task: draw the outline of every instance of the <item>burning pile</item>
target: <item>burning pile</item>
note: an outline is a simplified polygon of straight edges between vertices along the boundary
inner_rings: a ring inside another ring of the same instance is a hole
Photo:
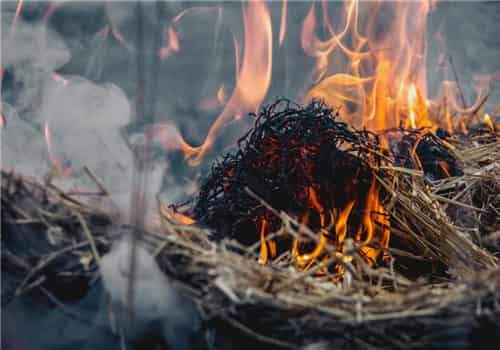
[[[341,121],[337,113],[322,102],[315,100],[303,107],[282,99],[263,109],[256,118],[254,128],[240,140],[238,150],[233,154],[228,154],[215,166],[204,182],[191,213],[193,219],[213,229],[215,239],[232,238],[247,246],[260,243],[259,263],[266,264],[269,260],[288,261],[300,271],[308,270],[314,266],[318,274],[329,272],[337,281],[344,273],[342,262],[353,262],[354,251],[369,267],[389,259],[389,245],[391,224],[388,212],[383,203],[388,201],[388,189],[381,186],[380,180],[393,181],[394,176],[383,170],[396,166],[421,170],[430,181],[462,174],[462,170],[450,148],[433,134],[419,130],[391,130],[382,135],[392,148],[384,148],[378,135],[370,132],[354,130]],[[295,234],[280,234],[283,222],[278,212],[285,212],[297,221]]]
[[[387,159],[379,145],[379,139],[372,133],[355,131],[339,120],[337,114],[322,102],[314,101],[303,108],[286,100],[281,100],[263,109],[255,121],[255,127],[239,143],[239,150],[234,154],[229,154],[220,162],[214,166],[210,175],[203,184],[194,209],[194,219],[214,229],[216,238],[231,237],[248,246],[261,238],[260,261],[263,265],[271,258],[275,258],[285,252],[290,252],[299,270],[304,270],[321,261],[326,265],[334,258],[353,259],[342,254],[349,248],[348,240],[357,247],[367,263],[372,265],[383,257],[389,242],[389,223],[387,214],[382,205],[383,194],[375,179],[375,168],[387,163]],[[278,231],[282,221],[269,207],[277,211],[283,211],[294,217],[311,230],[320,234],[319,242],[310,242],[303,228],[299,230],[299,236],[280,236],[272,238],[271,234]]]

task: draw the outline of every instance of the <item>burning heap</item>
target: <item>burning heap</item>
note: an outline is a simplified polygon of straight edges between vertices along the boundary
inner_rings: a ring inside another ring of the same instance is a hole
[[[285,252],[290,252],[297,267],[301,270],[307,269],[317,262],[332,263],[336,259],[352,259],[344,254],[354,243],[367,264],[372,265],[384,257],[384,250],[389,245],[389,219],[382,205],[384,194],[376,180],[376,168],[388,162],[376,135],[365,131],[355,131],[339,120],[336,112],[321,102],[315,100],[303,108],[286,100],[280,100],[262,110],[255,120],[255,127],[240,141],[238,150],[233,154],[226,155],[224,159],[213,167],[211,173],[202,185],[194,210],[194,219],[214,229],[216,237],[231,237],[246,245],[250,245],[260,239],[260,262],[263,264]],[[269,237],[281,227],[281,220],[270,207],[277,211],[284,211],[306,226],[298,229],[299,234],[295,237],[289,235]],[[319,239],[313,242],[307,239],[307,230],[319,233]],[[338,263],[335,268],[340,271]]]

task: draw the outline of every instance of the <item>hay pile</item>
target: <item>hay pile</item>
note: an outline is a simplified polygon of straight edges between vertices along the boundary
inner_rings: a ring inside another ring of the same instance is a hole
[[[297,348],[312,341],[324,339],[333,347],[348,344],[350,348],[425,348],[449,345],[466,347],[481,337],[485,322],[488,328],[500,319],[500,271],[497,256],[500,252],[500,142],[496,133],[486,131],[477,136],[447,139],[454,154],[463,166],[463,175],[439,180],[425,178],[423,171],[383,163],[374,170],[378,185],[385,189],[384,206],[391,218],[391,241],[387,253],[392,258],[375,268],[369,267],[359,254],[360,247],[353,244],[348,251],[353,257],[352,261],[334,261],[344,265],[345,276],[340,283],[327,274],[316,275],[321,264],[300,273],[284,256],[278,256],[264,266],[257,263],[259,256],[259,244],[245,245],[229,237],[213,240],[209,229],[194,225],[179,224],[167,218],[168,208],[159,204],[160,228],[142,234],[142,239],[150,246],[164,272],[191,290],[205,323],[206,339],[211,339],[223,329],[233,329],[267,348]],[[2,296],[15,297],[30,288],[40,288],[56,302],[57,282],[79,275],[86,286],[97,277],[99,257],[109,249],[111,222],[110,215],[85,204],[75,196],[66,194],[49,184],[40,184],[13,174],[2,172],[2,225],[16,225],[16,233],[24,225],[36,225],[44,234],[41,238],[45,251],[12,250],[14,237],[2,234],[2,255],[3,269],[16,270],[20,277],[17,285],[2,289]],[[285,212],[272,207],[249,188],[247,194],[282,222],[273,237],[281,235],[294,236],[300,231],[313,241],[318,239],[317,235]]]

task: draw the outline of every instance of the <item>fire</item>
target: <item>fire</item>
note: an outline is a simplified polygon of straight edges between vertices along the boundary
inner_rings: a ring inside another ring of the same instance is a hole
[[[44,126],[44,135],[48,153],[52,168],[56,171],[58,175],[65,176],[69,176],[73,171],[72,167],[67,166],[62,162],[60,158],[56,156],[53,145],[51,132],[48,121],[45,121]]]
[[[193,146],[184,141],[181,134],[174,136],[178,146],[183,150],[190,165],[194,166],[199,165],[206,154],[212,147],[220,129],[232,120],[248,113],[257,111],[267,94],[271,81],[273,36],[272,32],[271,17],[267,5],[262,1],[252,1],[247,3],[243,9],[244,42],[243,53],[240,67],[239,45],[235,36],[233,35],[235,50],[237,71],[236,76],[236,85],[223,110],[212,125],[201,146]],[[169,34],[169,40],[168,53],[179,49],[180,45],[173,29]],[[224,90],[219,90],[216,98],[220,101],[227,99]],[[174,18],[173,22],[177,21],[185,14],[185,10]],[[164,49],[159,55],[164,56],[168,54]]]
[[[168,42],[167,46],[160,49],[159,54],[162,59],[166,59],[167,58],[174,52],[178,52],[180,49],[179,40],[177,34],[171,25],[168,29],[167,32]]]
[[[451,133],[456,130],[465,132],[467,121],[474,116],[486,96],[484,87],[499,76],[483,77],[481,90],[478,94],[475,102],[467,107],[455,73],[455,81],[443,80],[439,94],[434,98],[428,96],[426,63],[427,49],[427,18],[436,5],[434,0],[390,2],[376,1],[362,3],[369,10],[361,17],[361,1],[344,1],[340,19],[334,18],[328,13],[328,1],[313,2],[303,20],[300,38],[303,51],[315,60],[310,81],[313,85],[304,96],[305,102],[318,98],[342,111],[341,117],[356,128],[365,128],[375,132],[395,128],[429,129],[433,131],[440,127]],[[201,145],[189,145],[179,134],[180,146],[191,166],[197,166],[213,146],[220,129],[250,112],[255,112],[266,98],[271,82],[273,46],[273,31],[270,13],[265,1],[249,1],[243,5],[243,40],[242,44],[232,29],[236,68],[236,83],[231,95],[220,88],[215,97],[211,97],[200,104],[204,110],[214,110],[224,104],[222,111],[213,123]],[[167,31],[168,45],[160,50],[159,55],[164,59],[180,49],[181,43],[173,26],[191,9],[185,9],[174,17]],[[276,46],[282,47],[287,31],[288,2],[284,0],[281,7]],[[441,65],[454,69],[452,60],[443,53]],[[326,34],[326,38],[319,37],[319,17],[321,17],[322,32]]]
[[[494,123],[491,117],[487,112],[484,116],[484,122],[492,131],[496,131],[496,128]]]
[[[409,89],[408,96],[408,107],[409,119],[410,127],[414,129],[416,128],[416,111],[415,113],[417,96],[415,85],[411,84]]]
[[[302,45],[306,53],[316,59],[316,66],[313,72],[313,81],[315,85],[307,94],[306,101],[316,98],[321,98],[331,105],[339,107],[343,111],[342,117],[356,127],[364,127],[376,131],[403,126],[409,128],[428,128],[433,129],[440,127],[451,131],[460,127],[458,119],[453,120],[451,116],[456,112],[471,113],[472,109],[459,104],[457,100],[457,89],[451,89],[450,81],[443,81],[444,102],[427,98],[426,65],[426,31],[428,14],[436,5],[428,1],[383,3],[375,2],[366,5],[371,6],[366,20],[362,23],[360,19],[359,0],[344,3],[344,13],[345,25],[339,32],[335,33],[323,5],[323,19],[330,33],[330,38],[322,42],[316,35],[316,21],[315,6],[314,2],[302,25]],[[391,16],[389,26],[382,32],[377,29],[381,24],[378,18],[383,11]],[[431,108],[434,104],[445,108]],[[482,96],[478,96],[476,106]]]
[[[287,0],[283,0],[282,2],[281,19],[280,25],[279,40],[279,46],[282,46],[285,38],[286,32],[287,11]]]
[[[271,19],[266,3],[259,1],[252,1],[247,4],[243,11],[244,27],[244,48],[241,68],[238,72],[236,86],[225,108],[211,127],[202,145],[198,147],[186,149],[189,157],[190,164],[195,165],[199,164],[208,150],[212,147],[219,129],[237,115],[253,112],[257,110],[267,94],[271,80],[272,56],[272,32]]]
[[[20,17],[23,6],[24,1],[22,0],[18,0],[18,2],[16,6],[14,17],[11,26],[11,32],[14,30],[17,20]]]
[[[192,218],[188,216],[178,212],[177,211],[170,208],[165,207],[163,204],[160,204],[160,209],[161,215],[169,220],[179,224],[190,225],[194,224],[195,222]]]
[[[358,204],[355,199],[350,201],[342,208],[326,208],[323,204],[316,189],[312,186],[308,188],[307,200],[312,212],[304,213],[301,221],[303,225],[310,226],[313,214],[319,217],[318,241],[311,247],[310,243],[303,243],[299,237],[295,237],[292,242],[291,253],[299,270],[306,271],[319,262],[328,263],[335,259],[344,262],[351,262],[353,258],[352,252],[347,252],[349,247],[347,243],[348,238],[352,239],[360,254],[368,265],[373,266],[379,257],[386,258],[385,250],[388,246],[390,237],[390,225],[387,213],[381,203],[379,195],[379,189],[374,178],[367,193],[364,204]],[[260,223],[259,234],[261,245],[259,264],[265,264],[277,254],[276,242],[272,239],[265,239],[270,232],[268,223],[266,219],[262,219]],[[356,205],[357,210],[364,205],[362,219],[357,218],[353,219],[351,215]],[[338,263],[334,265],[340,277],[344,271],[343,265]],[[352,221],[360,221],[357,230],[352,229],[355,225]],[[321,273],[326,272],[325,268],[317,270]],[[328,248],[334,248],[334,253]]]

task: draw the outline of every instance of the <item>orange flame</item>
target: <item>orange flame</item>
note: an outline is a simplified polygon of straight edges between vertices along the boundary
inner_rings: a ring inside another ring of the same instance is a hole
[[[70,176],[73,172],[73,168],[64,166],[62,162],[55,154],[53,147],[52,138],[50,129],[48,121],[45,121],[44,126],[44,134],[47,150],[52,167],[56,170],[58,175],[65,176]]]
[[[280,24],[279,41],[280,48],[283,44],[285,38],[286,32],[287,12],[287,0],[282,0],[281,20]]]
[[[230,99],[222,112],[211,127],[202,145],[198,147],[187,146],[183,148],[189,160],[190,165],[197,166],[213,145],[219,129],[236,116],[256,111],[265,97],[269,88],[271,79],[272,57],[272,28],[270,15],[266,4],[261,1],[251,1],[243,8],[244,36],[244,47],[242,65],[237,77],[236,86]]]
[[[484,92],[477,95],[477,100],[472,106],[465,108],[457,99],[457,85],[443,81],[443,93],[445,108],[432,109],[432,106],[441,104],[427,98],[426,63],[426,38],[427,16],[436,4],[428,1],[383,3],[378,1],[363,4],[370,6],[364,27],[359,24],[359,0],[344,2],[344,16],[345,24],[338,33],[333,31],[325,5],[323,5],[323,19],[331,36],[326,40],[320,40],[315,33],[316,29],[315,4],[313,3],[302,25],[302,46],[307,55],[316,58],[316,66],[312,74],[312,80],[316,85],[311,88],[306,97],[306,101],[319,97],[329,104],[342,109],[342,118],[357,127],[365,127],[374,131],[401,126],[416,128],[434,128],[441,126],[449,130],[461,126],[451,118],[457,112],[463,114],[473,113],[481,102]],[[384,31],[379,30],[381,12],[388,14],[392,20],[384,22]]]
[[[484,117],[484,121],[487,126],[493,131],[496,131],[496,128],[494,123],[491,117],[488,113],[485,113]]]
[[[11,32],[13,31],[16,24],[17,20],[19,17],[21,13],[24,1],[23,0],[19,0],[16,7],[15,13],[11,26]]]
[[[333,257],[345,262],[352,262],[352,253],[347,253],[346,241],[348,237],[352,238],[355,245],[359,245],[359,253],[370,266],[374,264],[380,256],[386,257],[385,250],[389,245],[390,231],[389,217],[380,201],[378,187],[374,178],[371,183],[365,199],[365,203],[358,203],[354,200],[350,201],[344,208],[327,209],[322,203],[314,186],[308,187],[307,200],[313,212],[304,212],[302,219],[302,225],[309,225],[311,215],[318,215],[320,226],[318,240],[312,248],[310,243],[301,242],[299,238],[295,237],[292,242],[291,253],[295,260],[298,270],[305,271],[318,262],[329,262]],[[270,257],[276,256],[276,243],[271,239],[265,239],[269,232],[269,223],[263,218],[259,224],[260,250],[259,263],[266,264]],[[357,232],[353,234],[349,232],[350,226],[348,225],[351,214],[356,204],[358,209],[363,208],[364,214],[360,217]],[[342,276],[343,265],[335,264],[336,271]],[[334,257],[328,252],[327,246],[334,248],[335,252]],[[325,268],[320,268],[317,273],[326,273]]]
[[[160,211],[163,216],[169,220],[179,224],[190,225],[194,224],[195,222],[192,218],[186,215],[180,213],[170,208],[165,207],[163,204],[160,204]]]
[[[174,30],[172,26],[169,26],[168,31],[167,29],[168,45],[165,47],[160,49],[160,50],[159,54],[162,59],[165,59],[169,57],[172,53],[173,52],[178,52],[180,48],[179,41],[177,34]]]
[[[389,221],[388,216],[380,202],[377,187],[374,179],[373,178],[366,201],[365,211],[364,220],[363,218],[365,232],[364,233],[364,239],[362,239],[363,231],[359,230],[356,236],[357,240],[361,241],[366,245],[360,249],[365,257],[369,259],[370,266],[376,259],[379,253],[375,248],[367,246],[372,240],[374,236],[374,223],[378,223],[379,226],[382,227],[382,232],[380,236],[380,246],[383,248],[387,248],[389,243],[390,234],[389,229]]]

